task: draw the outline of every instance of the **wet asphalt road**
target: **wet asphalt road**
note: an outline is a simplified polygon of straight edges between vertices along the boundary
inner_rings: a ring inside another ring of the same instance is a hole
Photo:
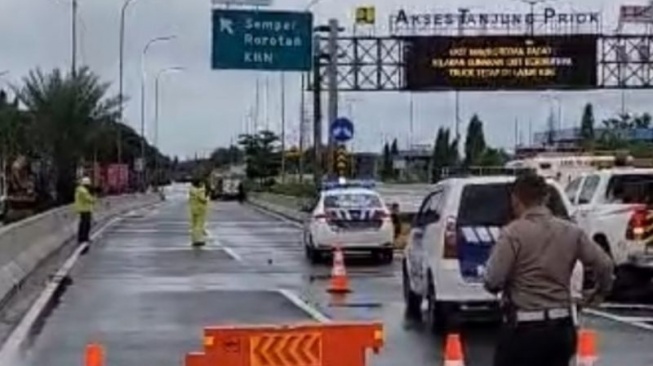
[[[431,335],[423,325],[404,321],[399,262],[381,267],[363,259],[348,260],[348,270],[353,291],[343,304],[334,305],[325,291],[330,269],[329,264],[308,266],[299,242],[300,232],[295,224],[282,221],[237,203],[219,203],[213,206],[208,228],[213,239],[205,249],[195,250],[188,245],[188,227],[183,192],[170,196],[169,201],[155,209],[139,212],[111,227],[76,266],[72,275],[74,281],[33,338],[21,366],[67,366],[81,364],[84,345],[94,340],[105,345],[107,352],[107,366],[179,366],[184,353],[200,348],[201,328],[208,325],[282,323],[314,320],[277,290],[289,290],[332,319],[379,320],[385,324],[386,345],[379,356],[372,356],[370,364],[378,366],[423,365],[441,365],[442,359],[443,337]],[[648,352],[653,341],[653,332],[599,318],[586,318],[584,323],[599,332],[600,358],[598,365],[615,365],[644,366],[653,365],[653,353]],[[475,327],[462,332],[468,366],[491,366],[492,348],[497,329],[491,326]]]

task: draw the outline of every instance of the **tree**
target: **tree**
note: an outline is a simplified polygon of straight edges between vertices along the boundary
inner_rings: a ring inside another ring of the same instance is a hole
[[[457,139],[450,143],[450,130],[441,127],[438,130],[435,142],[431,161],[432,171],[432,177],[431,175],[432,182],[437,182],[441,177],[443,168],[457,165],[458,159],[458,144]]]
[[[483,123],[475,113],[468,124],[467,134],[465,142],[465,156],[464,165],[468,167],[473,165],[477,165],[485,152],[486,146],[485,137],[484,139]]]
[[[382,164],[380,174],[382,179],[385,180],[392,178],[393,163],[393,159],[391,155],[390,145],[386,142],[384,145],[382,155]]]
[[[503,166],[508,159],[508,154],[502,149],[487,148],[484,152],[480,160],[478,165],[481,166],[492,167]]]
[[[594,126],[595,122],[593,114],[593,107],[591,103],[587,103],[584,109],[581,121],[581,128],[580,133],[582,141],[582,145],[587,149],[592,147],[595,138],[594,131]]]
[[[248,178],[257,179],[261,179],[274,177],[279,173],[281,162],[281,157],[278,145],[279,137],[271,131],[264,130],[254,134],[243,134],[239,136],[238,144],[243,148],[245,159],[247,165],[246,172]]]
[[[120,145],[122,152],[123,161],[132,162],[141,155],[141,142],[145,144],[146,167],[150,168],[156,165],[160,167],[169,165],[169,160],[131,128],[117,121],[120,103],[118,96],[108,94],[110,84],[100,80],[99,76],[86,67],[82,67],[73,74],[66,74],[57,68],[47,73],[39,69],[32,70],[23,78],[21,86],[13,87],[17,98],[25,107],[26,111],[17,111],[17,103],[15,103],[19,124],[16,129],[0,128],[5,135],[15,137],[28,136],[28,142],[20,141],[20,146],[15,149],[45,165],[52,167],[49,177],[55,181],[56,193],[59,203],[66,203],[72,201],[76,179],[77,167],[86,162],[108,163],[117,161],[118,143],[117,137],[121,136]]]
[[[398,156],[399,152],[398,147],[398,143],[396,137],[392,142],[390,149],[390,154],[393,158],[397,156]]]
[[[58,68],[47,74],[39,69],[31,71],[23,80],[23,87],[15,91],[17,96],[27,108],[33,119],[29,134],[38,147],[36,154],[41,158],[51,159],[54,166],[57,195],[64,203],[72,200],[78,163],[84,160],[84,153],[88,145],[97,142],[96,137],[89,137],[94,130],[107,128],[102,124],[116,119],[120,100],[117,96],[107,97],[109,84],[100,81],[99,77],[84,66],[73,75],[64,75]]]
[[[555,142],[555,133],[556,129],[555,124],[555,118],[553,112],[553,110],[550,110],[547,120],[547,143],[549,146],[553,146]]]
[[[243,161],[244,155],[243,151],[236,146],[232,145],[227,148],[223,147],[219,147],[214,150],[211,154],[210,159],[214,167],[222,167],[240,163]]]

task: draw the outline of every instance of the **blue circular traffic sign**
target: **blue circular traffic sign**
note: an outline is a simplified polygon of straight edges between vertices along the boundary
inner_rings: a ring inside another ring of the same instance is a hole
[[[340,142],[344,142],[348,141],[352,139],[354,135],[354,126],[352,121],[347,118],[343,117],[339,117],[332,122],[330,127],[330,131],[332,136],[335,141]]]

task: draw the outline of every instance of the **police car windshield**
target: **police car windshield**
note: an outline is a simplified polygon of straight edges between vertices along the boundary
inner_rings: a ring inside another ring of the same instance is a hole
[[[378,196],[373,194],[361,193],[337,193],[325,195],[324,204],[326,209],[358,208],[380,208],[382,204]]]
[[[460,204],[458,219],[459,225],[464,226],[476,225],[483,226],[502,226],[507,224],[515,217],[511,206],[510,197],[511,184],[507,183],[500,183],[498,184],[468,185],[464,188]],[[559,194],[553,187],[549,186],[549,198],[547,205],[554,215],[565,219],[569,219],[569,215]]]

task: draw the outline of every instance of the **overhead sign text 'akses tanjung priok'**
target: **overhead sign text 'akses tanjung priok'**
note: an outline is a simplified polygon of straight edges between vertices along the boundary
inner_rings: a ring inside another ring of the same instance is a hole
[[[511,27],[539,22],[546,24],[554,23],[559,24],[598,24],[600,21],[600,13],[596,12],[587,12],[559,13],[553,8],[547,7],[542,14],[522,13],[475,13],[471,12],[467,9],[461,9],[456,13],[409,13],[402,9],[390,16],[392,26],[398,29],[430,27],[440,27],[444,28],[453,27]]]

